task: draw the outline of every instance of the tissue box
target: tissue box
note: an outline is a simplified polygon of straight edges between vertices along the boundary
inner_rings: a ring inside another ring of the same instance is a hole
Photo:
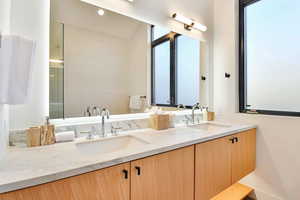
[[[161,130],[168,129],[170,125],[170,118],[168,114],[154,114],[156,115],[151,115],[149,120],[149,124],[150,128],[157,130]]]
[[[32,127],[28,129],[26,134],[27,140],[27,146],[30,147],[41,146],[41,128],[39,127]]]

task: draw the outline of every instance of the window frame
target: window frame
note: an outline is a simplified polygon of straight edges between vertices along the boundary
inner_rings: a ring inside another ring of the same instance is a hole
[[[270,115],[289,116],[300,117],[300,112],[283,111],[273,110],[261,110],[247,109],[247,67],[246,62],[245,64],[247,54],[246,53],[246,44],[245,33],[246,35],[245,29],[245,25],[246,21],[245,16],[245,10],[248,6],[263,0],[240,0],[239,5],[239,111],[240,113],[257,114]]]
[[[155,40],[153,40],[154,33],[154,25],[152,25],[151,28],[151,105],[156,106],[172,107],[176,107],[178,106],[177,101],[177,87],[176,83],[177,73],[177,62],[176,64],[177,58],[176,54],[177,50],[177,42],[176,38],[182,35],[174,32],[171,32]],[[168,104],[156,104],[155,99],[155,55],[154,51],[155,47],[168,41],[170,41],[170,103]],[[192,106],[187,106],[185,107],[189,108]]]

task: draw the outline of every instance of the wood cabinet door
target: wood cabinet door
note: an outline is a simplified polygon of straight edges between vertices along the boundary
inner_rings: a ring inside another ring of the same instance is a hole
[[[234,135],[237,139],[237,140],[232,146],[232,184],[235,183],[248,174],[255,170],[256,164],[256,129],[252,129],[247,131]]]
[[[190,146],[185,148],[184,148],[161,154],[153,156],[132,162],[131,163],[131,200],[194,200],[194,146]]]
[[[230,140],[233,136],[230,136],[199,144],[196,145],[195,158],[195,200],[208,200],[210,199],[227,188],[231,185],[231,148],[232,144]]]
[[[3,194],[0,194],[0,200],[68,200],[129,200],[130,196],[130,166],[129,162],[124,164],[100,170],[53,182],[20,190]],[[128,171],[128,175],[126,178],[124,169]]]

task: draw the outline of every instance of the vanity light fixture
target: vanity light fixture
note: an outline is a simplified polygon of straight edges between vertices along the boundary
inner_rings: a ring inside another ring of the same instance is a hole
[[[184,16],[177,13],[175,13],[172,15],[172,19],[173,17],[175,20],[184,24],[184,28],[188,30],[191,30],[191,28],[193,24],[193,20],[190,19]]]
[[[192,27],[196,29],[204,32],[207,31],[207,27],[206,26],[196,22],[195,21]]]
[[[191,19],[177,13],[174,13],[172,16],[172,18],[179,22],[183,23],[185,29],[190,31],[193,28],[204,32],[207,31],[207,27],[206,26],[194,21],[194,20]]]
[[[129,2],[134,2],[134,0],[126,0]]]
[[[52,63],[56,63],[61,64],[65,62],[62,60],[50,59],[49,62]]]
[[[105,13],[106,12],[102,9],[99,9],[97,12],[99,16],[103,16]]]

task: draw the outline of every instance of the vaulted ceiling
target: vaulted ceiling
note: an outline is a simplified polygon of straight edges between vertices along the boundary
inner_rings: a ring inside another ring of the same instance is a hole
[[[83,28],[91,31],[95,31],[101,33],[109,34],[123,39],[131,39],[140,25],[144,23],[128,17],[106,10],[104,16],[98,16],[97,12],[99,8],[95,6],[81,2],[80,0],[51,0],[51,16],[54,21],[75,26],[79,28]]]

